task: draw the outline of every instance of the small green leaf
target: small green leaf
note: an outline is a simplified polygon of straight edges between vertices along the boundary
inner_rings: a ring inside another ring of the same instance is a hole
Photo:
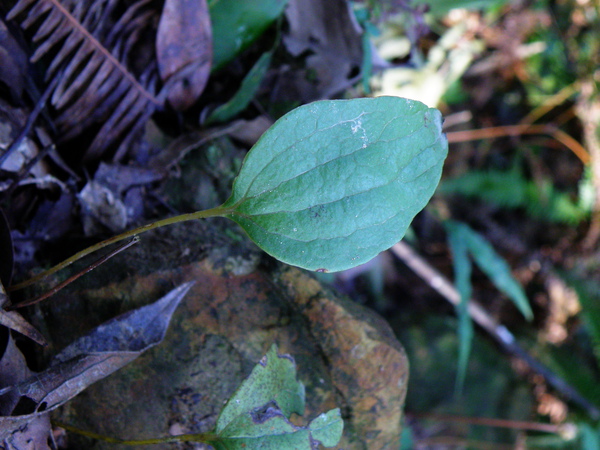
[[[234,96],[226,103],[220,106],[213,111],[206,120],[206,124],[210,124],[216,122],[224,122],[230,119],[245,109],[254,97],[270,65],[272,54],[271,52],[265,52],[259,59],[248,73],[242,82],[240,88]]]
[[[468,248],[465,239],[462,238],[461,229],[456,222],[450,221],[446,221],[445,226],[448,233],[448,241],[451,249],[453,262],[455,285],[461,297],[459,305],[456,306],[456,312],[458,319],[458,326],[459,348],[457,376],[455,390],[455,394],[459,396],[462,391],[466,375],[469,357],[471,351],[474,329],[468,309],[472,291],[471,277],[472,269],[472,264],[468,254]]]
[[[251,412],[239,415],[226,426],[219,434],[219,439],[212,444],[217,450],[235,450],[242,449],[246,450],[259,449],[271,450],[292,449],[311,450],[311,437],[308,429],[294,426],[272,402]]]
[[[321,101],[299,107],[278,120],[261,138],[249,153],[234,184],[232,195],[222,207],[225,216],[237,222],[262,249],[283,262],[312,270],[332,272],[347,269],[366,262],[401,239],[413,218],[428,202],[438,184],[447,150],[447,141],[441,130],[441,113],[419,102],[395,97],[380,97],[364,99]]]
[[[236,417],[219,433],[218,438],[211,443],[217,450],[258,449],[271,449],[275,450],[286,449],[309,450],[317,448],[317,440],[325,447],[333,447],[339,442],[343,431],[343,423],[339,409],[332,410],[315,418],[307,427],[293,425],[277,407],[276,402],[271,402],[254,410]]]
[[[295,364],[289,355],[279,355],[274,344],[267,354],[254,369],[249,377],[230,399],[218,418],[214,436],[210,439],[210,444],[217,450],[251,450],[255,449],[278,450],[284,449],[311,450],[318,447],[318,441],[326,447],[336,446],[341,437],[344,426],[339,409],[332,410],[315,418],[308,426],[296,426],[288,420],[292,412],[301,415],[304,409],[304,387],[296,378]]]
[[[276,345],[273,345],[269,351],[255,367],[249,376],[229,400],[217,420],[216,431],[219,435],[232,421],[237,420],[239,416],[262,407],[270,402],[274,401],[283,414],[288,418],[293,412],[300,415],[304,414],[305,400],[304,385],[296,379],[296,370],[294,360],[290,355],[278,355]]]
[[[320,415],[311,421],[308,427],[312,433],[312,438],[320,442],[324,447],[332,447],[336,445],[341,438],[343,430],[343,421],[341,417],[341,413],[339,408],[336,408]]]
[[[260,36],[283,12],[289,0],[255,0],[251,1],[241,0],[208,0],[213,36],[213,70],[217,70],[232,59]]]
[[[458,235],[457,239],[462,239],[469,250],[469,252],[477,265],[490,279],[495,286],[508,297],[528,320],[532,320],[533,314],[529,302],[521,286],[512,275],[510,267],[507,263],[493,248],[488,241],[465,224],[457,222],[453,222],[454,232]]]

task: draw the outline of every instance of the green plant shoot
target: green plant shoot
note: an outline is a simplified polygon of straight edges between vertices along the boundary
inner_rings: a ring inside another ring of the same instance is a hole
[[[260,248],[281,261],[314,271],[331,272],[348,269],[368,261],[400,240],[416,214],[427,204],[438,184],[447,150],[447,141],[441,130],[442,120],[440,112],[420,102],[396,97],[377,97],[360,99],[321,101],[299,107],[279,119],[259,140],[249,152],[235,181],[231,197],[222,205],[216,208],[164,219],[126,232],[83,250],[50,270],[12,288],[19,289],[63,268],[80,258],[106,246],[156,228],[183,221],[218,216],[226,217],[237,222]]]
[[[286,449],[309,450],[322,446],[328,448],[337,445],[342,436],[344,426],[339,408],[333,409],[316,417],[306,426],[293,425],[289,420],[292,413],[303,415],[305,407],[305,387],[297,378],[295,362],[290,355],[279,354],[276,345],[272,345],[269,351],[254,368],[251,373],[229,400],[219,415],[215,428],[212,432],[171,436],[164,438],[137,440],[125,440],[89,432],[62,423],[59,425],[70,431],[110,443],[136,446],[180,442],[200,442],[209,444],[217,450],[277,450]]]

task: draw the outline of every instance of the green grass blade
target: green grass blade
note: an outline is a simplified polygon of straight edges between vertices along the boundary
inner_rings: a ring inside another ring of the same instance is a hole
[[[471,351],[474,329],[472,321],[469,315],[468,306],[472,291],[471,279],[472,267],[471,260],[469,259],[467,243],[462,234],[462,230],[459,223],[448,221],[444,223],[448,234],[448,241],[452,253],[455,284],[461,298],[460,304],[456,306],[456,311],[458,322],[459,349],[457,377],[455,388],[455,394],[459,396],[463,389],[468,365],[469,356]]]

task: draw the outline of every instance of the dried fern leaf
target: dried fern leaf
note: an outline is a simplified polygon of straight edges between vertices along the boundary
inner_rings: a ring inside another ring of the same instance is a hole
[[[37,0],[19,0],[7,15],[6,18],[8,20],[13,20],[16,16],[20,14],[28,8],[32,4]]]
[[[127,25],[131,23],[140,12],[151,0],[140,0],[129,7],[123,14],[115,24],[106,38],[106,45],[112,48],[118,41],[122,39],[122,35],[126,32]]]
[[[61,90],[60,99],[60,107],[69,103],[73,103],[76,99],[76,95],[82,91],[85,87],[90,85],[92,81],[97,74],[104,61],[103,59],[91,57],[85,66],[84,70],[79,73],[73,81],[67,84],[57,86],[56,91]]]
[[[118,107],[118,103],[125,95],[129,89],[129,85],[127,81],[111,74],[108,79],[106,85],[101,86],[100,91],[101,96],[90,97],[86,108],[82,108],[84,114],[79,116],[80,120],[75,124],[72,119],[71,108],[57,117],[56,122],[57,126],[66,129],[63,139],[67,140],[78,135],[84,130],[98,121],[89,113],[86,115],[85,111],[95,110],[95,115],[105,117]],[[76,133],[74,129],[79,129],[80,131]]]
[[[60,11],[56,10],[51,10],[48,16],[42,25],[38,29],[32,39],[35,43],[47,37],[56,31],[60,34],[60,24],[64,21],[64,17]],[[56,38],[54,35],[53,37],[55,40]]]
[[[67,104],[69,99],[64,97],[66,91],[79,74],[83,73],[87,73],[89,64],[99,58],[94,58],[94,49],[91,44],[83,40],[68,61],[69,62],[65,62],[66,66],[61,72],[63,73],[59,78],[59,82],[53,93],[51,101],[54,106],[58,109],[62,109]]]
[[[93,160],[101,152],[108,142],[117,141],[124,137],[124,133],[132,127],[147,108],[145,100],[133,91],[130,91],[125,98],[120,102],[118,107],[104,124],[96,136],[96,137],[88,149],[85,155],[86,159]],[[123,121],[124,117],[127,117],[127,122]]]
[[[156,97],[147,87],[141,84],[126,66],[125,62],[137,42],[152,13],[145,8],[152,0],[139,0],[130,5],[106,38],[103,24],[118,5],[118,0],[61,1],[57,0],[19,0],[7,17],[13,19],[20,15],[24,15],[21,25],[25,29],[37,26],[34,41],[40,43],[31,60],[37,60],[52,53],[52,57],[47,70],[47,79],[54,77],[59,79],[51,97],[51,103],[59,112],[56,123],[61,132],[61,141],[75,137],[97,122],[104,122],[89,150],[89,154],[101,155],[103,150],[127,136],[127,131],[139,127],[140,117],[149,117],[157,107],[162,107],[164,102]]]

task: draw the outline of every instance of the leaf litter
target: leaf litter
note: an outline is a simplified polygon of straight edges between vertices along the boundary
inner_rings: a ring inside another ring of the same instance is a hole
[[[9,448],[24,449],[21,445],[24,437],[41,442],[46,442],[51,431],[49,419],[49,412],[65,403],[93,383],[104,378],[135,359],[142,353],[161,342],[164,337],[173,313],[193,284],[189,282],[176,288],[154,303],[123,314],[99,326],[64,349],[54,357],[47,369],[39,373],[33,373],[28,369],[22,354],[15,346],[13,339],[9,336],[7,345],[0,363],[0,401],[2,417],[0,417],[0,441]]]

